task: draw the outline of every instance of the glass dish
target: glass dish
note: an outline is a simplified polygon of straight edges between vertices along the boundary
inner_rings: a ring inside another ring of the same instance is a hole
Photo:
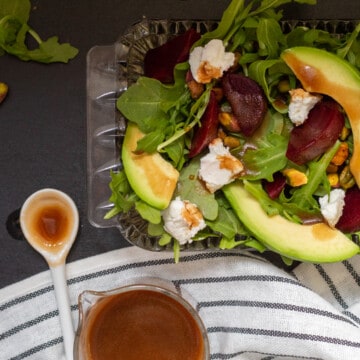
[[[164,326],[159,321],[169,320],[167,327],[168,331],[180,329],[180,331],[187,329],[191,337],[187,336],[185,331],[181,334],[187,345],[198,349],[198,357],[204,360],[210,359],[210,353],[208,337],[205,326],[196,308],[197,304],[196,300],[185,291],[178,292],[172,282],[159,278],[135,278],[128,280],[126,284],[112,290],[104,291],[85,290],[78,296],[78,325],[74,345],[74,360],[83,360],[89,358],[86,354],[91,348],[89,341],[99,336],[90,336],[93,328],[107,328],[107,324],[115,319],[123,319],[126,323],[120,322],[123,326],[119,326],[118,330],[128,329],[135,336],[130,339],[119,332],[112,332],[110,342],[116,341],[120,343],[120,347],[127,343],[131,343],[134,338],[138,341],[138,347],[140,351],[144,347],[143,343],[155,347],[162,343],[158,341],[149,343],[149,339],[153,338],[151,333],[143,333],[141,338],[136,337],[140,329],[145,330],[150,328],[157,338],[157,340],[161,339],[161,335],[166,339],[169,334],[157,334],[159,325]],[[150,310],[156,315],[154,320],[149,316],[138,325],[138,329],[133,328],[133,322],[139,321],[139,314],[147,314]],[[174,348],[169,341],[168,347]],[[114,323],[115,328],[120,323]],[[124,305],[127,310],[122,311]],[[129,304],[129,296],[132,302]],[[177,342],[171,342],[177,346]],[[175,322],[174,326],[171,321]]]
[[[149,237],[147,233],[147,223],[134,211],[105,221],[104,216],[112,207],[109,198],[111,194],[109,187],[110,177],[110,170],[116,171],[122,168],[120,156],[121,143],[126,129],[126,120],[116,109],[116,100],[137,78],[143,74],[143,61],[145,53],[151,48],[161,45],[171,38],[185,31],[191,27],[202,33],[211,30],[217,26],[217,20],[154,20],[145,18],[132,26],[112,45],[96,46],[89,50],[87,57],[87,183],[88,205],[88,220],[93,226],[102,228],[117,227],[124,238],[133,245],[149,250],[172,250],[171,244],[165,247],[159,246],[156,237]],[[325,30],[337,35],[352,31],[359,21],[319,20],[292,20],[282,22],[284,32],[298,26],[303,26]],[[188,249],[197,250],[216,249],[220,238],[209,238],[202,241],[197,241],[184,246]]]

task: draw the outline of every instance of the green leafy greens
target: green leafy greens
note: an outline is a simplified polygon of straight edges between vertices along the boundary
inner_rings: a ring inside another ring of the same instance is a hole
[[[320,213],[316,197],[327,193],[331,190],[326,174],[326,169],[338,147],[338,142],[322,156],[304,165],[301,169],[307,176],[308,180],[307,184],[283,194],[276,200],[270,199],[262,186],[262,181],[272,181],[275,173],[289,166],[295,166],[285,157],[290,132],[292,125],[288,117],[287,101],[284,97],[288,90],[296,86],[296,78],[280,57],[281,52],[290,47],[302,45],[326,49],[346,59],[356,66],[360,68],[360,43],[359,39],[360,25],[356,27],[352,34],[341,36],[319,29],[312,29],[302,26],[284,32],[281,26],[282,11],[279,7],[293,1],[289,0],[255,0],[247,2],[243,0],[232,0],[214,31],[205,32],[193,47],[204,45],[213,39],[221,39],[226,46],[226,50],[240,53],[239,63],[240,71],[254,80],[262,87],[270,105],[266,118],[260,128],[250,140],[236,134],[240,143],[239,148],[232,150],[233,155],[239,157],[248,171],[241,178],[247,190],[254,196],[269,215],[280,214],[292,221],[300,222],[300,215],[307,214],[315,216]],[[138,143],[137,151],[159,152],[180,171],[179,184],[174,196],[189,200],[197,205],[202,212],[207,226],[205,230],[199,232],[193,240],[201,240],[207,237],[216,237],[221,238],[219,248],[230,249],[243,243],[260,251],[265,249],[241,223],[221,191],[211,194],[205,190],[197,175],[200,164],[199,157],[189,161],[187,156],[194,126],[198,124],[207,106],[211,90],[215,86],[215,82],[207,84],[203,93],[198,99],[192,99],[186,84],[185,77],[190,65],[186,62],[176,66],[174,70],[174,83],[166,86],[157,80],[142,77],[118,98],[117,107],[128,120],[136,123],[145,135]],[[133,192],[127,181],[125,171],[111,174],[112,180],[110,184],[112,194],[110,201],[116,206],[106,214],[107,219],[134,206],[143,218],[149,222],[149,234],[160,237],[159,245],[167,245],[172,241],[171,236],[164,230],[160,212],[143,203]],[[174,247],[175,258],[178,259],[180,248],[179,243],[175,240]],[[312,5],[316,4],[315,0],[295,0],[294,2]],[[284,91],[280,89],[280,85],[285,80],[289,88]]]
[[[34,61],[43,63],[62,62],[66,63],[77,55],[78,50],[67,43],[60,44],[56,36],[51,37],[44,42],[37,32],[28,25],[31,8],[31,4],[29,0],[0,0],[0,56],[6,53],[15,56],[24,61]],[[33,49],[29,49],[26,42],[29,35],[39,46]]]

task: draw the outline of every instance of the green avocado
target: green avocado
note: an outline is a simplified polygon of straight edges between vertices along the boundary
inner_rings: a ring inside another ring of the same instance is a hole
[[[151,153],[142,152],[140,153],[136,152],[137,143],[144,135],[134,123],[128,123],[122,147],[122,161],[125,173],[132,188],[139,198],[154,207],[161,210],[166,208],[169,204],[174,193],[179,176],[179,172],[157,152]]]
[[[360,186],[360,112],[359,108],[360,104],[360,72],[348,62],[336,55],[320,49],[307,47],[295,47],[285,50],[281,55],[282,59],[291,69],[306,91],[310,92],[314,92],[330,96],[342,106],[348,117],[352,129],[354,149],[352,157],[350,160],[350,169],[356,181],[358,186]]]
[[[292,222],[279,215],[272,216],[268,216],[259,203],[244,187],[244,186],[239,180],[228,185],[223,188],[223,192],[240,220],[254,236],[254,237],[268,248],[286,257],[304,262],[321,263],[326,263],[342,261],[355,255],[360,251],[359,247],[341,232],[328,226],[324,223],[320,223],[311,225],[303,225]]]

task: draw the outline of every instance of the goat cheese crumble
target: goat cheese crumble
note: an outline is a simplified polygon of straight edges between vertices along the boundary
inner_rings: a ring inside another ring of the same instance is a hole
[[[203,47],[195,47],[191,53],[190,52],[189,61],[190,67],[193,78],[198,82],[203,84],[211,82],[212,79],[219,79],[223,74],[227,70],[235,63],[235,55],[231,52],[225,52],[225,48],[222,41],[218,39],[213,39]]]
[[[206,227],[205,221],[201,212],[196,205],[186,200],[182,200],[178,197],[171,201],[170,205],[162,212],[162,216],[164,221],[164,227],[165,231],[169,233],[172,237],[179,241],[181,245],[192,242],[192,238],[201,230]]]
[[[219,189],[225,185],[231,183],[244,169],[244,167],[240,160],[235,157],[230,153],[228,148],[224,146],[222,141],[220,138],[216,138],[209,144],[209,153],[200,159],[199,178],[204,181],[206,188],[212,193]]]
[[[289,117],[293,124],[297,126],[301,125],[306,120],[311,109],[322,99],[322,95],[315,95],[311,94],[300,88],[292,90],[289,91],[291,98],[288,111]]]
[[[329,192],[331,193],[320,198],[319,199],[320,208],[323,216],[330,226],[335,227],[340,218],[342,214],[345,203],[344,199],[345,197],[345,191],[342,189],[335,189]]]

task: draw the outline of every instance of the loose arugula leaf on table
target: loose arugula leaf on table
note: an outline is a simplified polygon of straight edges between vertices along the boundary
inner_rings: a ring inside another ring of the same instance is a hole
[[[30,15],[31,5],[30,0],[0,0],[0,56],[5,53],[15,56],[24,61],[34,61],[44,63],[62,62],[66,63],[78,54],[78,49],[67,43],[60,44],[56,36],[51,37],[44,42],[37,32],[28,25],[28,20]],[[29,49],[26,44],[26,40],[29,35],[38,44],[38,48]]]
[[[31,9],[31,4],[29,0],[0,0],[0,19],[4,17],[9,15],[11,16],[15,16],[20,22],[24,23],[28,22],[29,16]]]

